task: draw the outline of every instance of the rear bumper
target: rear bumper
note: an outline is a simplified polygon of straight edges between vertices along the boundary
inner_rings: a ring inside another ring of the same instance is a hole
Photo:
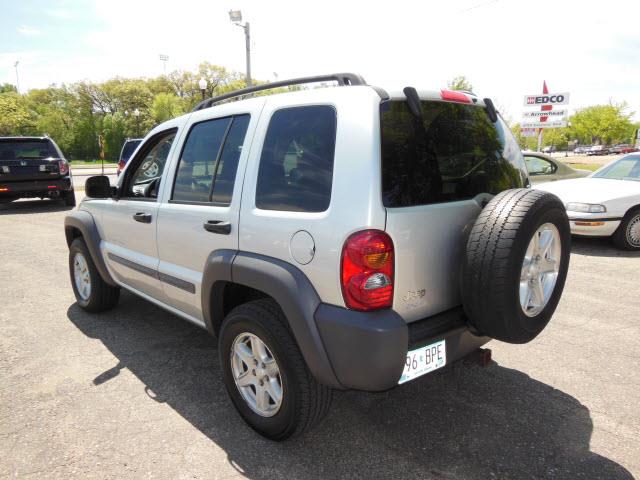
[[[0,197],[25,198],[33,197],[56,196],[61,192],[72,190],[72,183],[70,177],[63,177],[63,178],[52,180],[39,180],[12,182],[3,182],[0,178]]]
[[[590,216],[586,215],[582,217],[569,217],[571,233],[575,235],[587,236],[606,237],[613,235],[613,234],[619,226],[621,222],[621,218],[608,217],[604,218],[593,215]]]
[[[476,336],[469,331],[462,308],[458,308],[408,324],[393,310],[384,310],[373,312],[359,312],[325,304],[321,304],[315,312],[315,320],[328,357],[337,379],[344,388],[371,391],[382,391],[396,386],[403,372],[407,351],[446,338],[446,351],[447,363],[452,363],[470,354],[489,341],[490,338]]]

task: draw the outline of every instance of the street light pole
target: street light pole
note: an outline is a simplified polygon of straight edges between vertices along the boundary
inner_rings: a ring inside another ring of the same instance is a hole
[[[247,21],[243,26],[242,21],[242,15],[240,10],[230,10],[229,13],[230,20],[236,25],[243,28],[245,34],[246,52],[246,81],[247,87],[252,86],[251,72],[250,51],[250,25]]]
[[[247,21],[243,27],[245,32],[246,50],[246,78],[247,88],[252,86],[251,74],[250,51],[250,25]]]
[[[19,87],[19,81],[18,70],[19,60],[14,63],[15,72],[16,76],[16,90],[18,94],[20,90]]]
[[[134,117],[135,115],[136,123],[136,136],[139,137],[140,135],[139,130],[140,132],[139,125],[139,120],[140,112],[138,108],[136,108],[133,112]]]
[[[203,77],[202,76],[198,83],[198,85],[201,91],[202,96],[202,100],[204,100],[207,86],[207,80]]]

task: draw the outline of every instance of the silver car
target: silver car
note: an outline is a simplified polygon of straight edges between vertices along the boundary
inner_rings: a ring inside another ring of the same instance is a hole
[[[91,177],[86,184],[87,199],[65,221],[71,284],[79,307],[93,313],[116,307],[121,287],[199,326],[217,337],[221,376],[234,406],[250,426],[269,439],[283,440],[308,430],[328,412],[333,390],[382,391],[410,381],[472,354],[492,339],[515,343],[527,343],[545,328],[560,299],[568,267],[570,234],[565,208],[554,194],[528,189],[528,174],[518,144],[490,101],[463,92],[417,90],[411,86],[397,93],[367,85],[358,74],[333,74],[252,87],[203,101],[193,112],[157,126],[142,141],[113,188],[106,177]],[[326,81],[337,81],[338,86],[259,96],[231,102],[226,101],[271,88]]]

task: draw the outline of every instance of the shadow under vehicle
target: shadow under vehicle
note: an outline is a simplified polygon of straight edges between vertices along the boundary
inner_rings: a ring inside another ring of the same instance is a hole
[[[375,394],[352,391],[337,394],[332,412],[318,428],[293,442],[275,443],[258,436],[240,420],[219,381],[220,370],[215,339],[196,327],[124,291],[119,306],[106,314],[90,315],[74,304],[67,311],[68,318],[88,337],[100,340],[117,359],[117,364],[92,380],[97,390],[127,369],[141,381],[149,397],[170,407],[227,453],[229,463],[248,478],[397,478],[521,478],[572,478],[633,479],[628,471],[616,463],[590,451],[589,446],[593,425],[588,409],[573,397],[522,373],[493,363],[487,368],[454,364],[401,388]]]

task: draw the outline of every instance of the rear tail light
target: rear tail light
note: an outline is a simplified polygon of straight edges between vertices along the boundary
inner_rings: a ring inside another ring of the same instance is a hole
[[[7,187],[0,187],[0,192],[8,192],[9,190],[9,188]]]
[[[377,230],[364,230],[351,235],[345,242],[342,252],[341,267],[341,281],[343,296],[347,307],[355,310],[366,311],[391,307],[393,299],[394,267],[394,247],[391,239],[385,232]]]
[[[59,170],[61,175],[66,175],[69,171],[69,166],[66,160],[59,160],[58,165],[59,163]]]
[[[118,163],[117,168],[117,173],[118,175],[121,173],[125,166],[126,165],[124,161],[122,160],[121,159]]]
[[[442,89],[441,92],[441,99],[447,101],[462,103],[472,103],[471,98],[462,92],[447,90]]]

